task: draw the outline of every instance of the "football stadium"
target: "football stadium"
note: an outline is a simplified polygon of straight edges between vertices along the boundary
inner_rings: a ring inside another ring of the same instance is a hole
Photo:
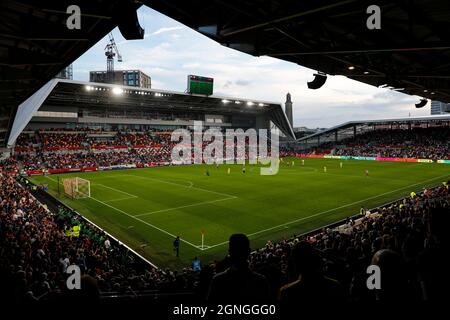
[[[214,1],[206,7],[197,1],[79,1],[16,1],[0,3],[0,66],[2,87],[0,91],[0,287],[2,301],[34,304],[84,302],[106,306],[147,305],[175,320],[179,314],[197,319],[225,315],[231,319],[257,315],[262,318],[291,319],[297,307],[307,308],[317,303],[443,302],[448,282],[445,265],[450,211],[450,50],[444,30],[449,27],[450,7],[445,1],[381,2],[369,11],[366,1],[316,1],[309,3]],[[431,116],[386,117],[382,111],[365,119],[348,114],[348,120],[318,129],[299,129],[291,94],[280,97],[285,103],[228,93],[217,90],[221,79],[187,73],[186,91],[154,88],[159,82],[139,69],[114,70],[114,60],[123,61],[119,48],[130,40],[145,39],[136,13],[146,6],[236,52],[276,58],[316,70],[313,81],[301,85],[313,90],[320,89],[331,76],[343,76],[381,90],[395,91],[421,99],[410,111],[423,109],[431,99],[431,112],[438,105],[439,114]],[[95,45],[106,42],[107,71],[90,71],[89,81],[73,80],[71,64]],[[126,41],[116,43],[112,30],[122,35]],[[381,14],[382,28],[377,23],[377,14]],[[193,308],[182,309],[184,302]],[[411,41],[403,41],[406,32]]]

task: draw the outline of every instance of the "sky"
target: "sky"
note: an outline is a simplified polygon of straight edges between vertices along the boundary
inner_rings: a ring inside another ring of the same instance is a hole
[[[406,95],[398,92],[371,86],[340,76],[329,76],[324,86],[317,90],[308,90],[306,82],[312,80],[315,71],[292,63],[265,56],[256,57],[225,47],[176,21],[143,5],[137,12],[141,26],[145,29],[145,39],[125,41],[117,28],[112,32],[124,62],[115,62],[115,69],[139,69],[152,77],[152,89],[159,89],[184,92],[187,86],[187,75],[192,74],[214,78],[214,95],[234,97],[284,103],[287,92],[291,93],[293,103],[294,127],[305,126],[311,128],[335,126],[346,121],[430,115],[430,104],[419,110],[413,105],[419,101],[419,97]],[[89,70],[106,70],[106,58],[103,51],[108,42],[107,36],[73,63],[74,80],[89,81]]]

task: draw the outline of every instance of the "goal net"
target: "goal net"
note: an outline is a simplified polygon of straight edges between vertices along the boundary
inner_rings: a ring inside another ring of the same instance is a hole
[[[88,180],[77,177],[73,178],[63,179],[64,190],[65,194],[69,196],[70,198],[77,199],[86,198],[91,196],[90,191],[90,181]]]

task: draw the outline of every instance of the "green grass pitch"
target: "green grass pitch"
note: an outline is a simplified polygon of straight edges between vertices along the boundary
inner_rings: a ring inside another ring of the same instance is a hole
[[[181,268],[187,265],[196,255],[206,262],[226,256],[228,237],[233,233],[245,233],[251,238],[253,248],[263,246],[267,240],[277,240],[316,229],[359,212],[361,206],[369,208],[394,200],[425,187],[439,184],[450,177],[450,166],[442,164],[385,162],[346,160],[340,169],[341,160],[323,159],[306,159],[303,167],[299,158],[281,161],[279,174],[272,176],[259,175],[259,167],[255,165],[246,165],[246,174],[242,174],[242,165],[199,165],[149,168],[60,175],[60,180],[72,176],[78,176],[91,181],[91,198],[72,200],[63,195],[63,186],[58,196],[57,175],[31,177],[32,182],[49,184],[49,192],[156,264],[161,267]],[[180,258],[176,258],[172,246],[174,235],[181,235]],[[201,229],[205,231],[204,246],[201,247]],[[286,165],[292,161],[296,161],[294,167]],[[370,172],[367,178],[364,173],[367,168]],[[327,173],[322,169],[327,166]],[[205,175],[208,168],[210,175]],[[229,167],[232,173],[227,173]]]

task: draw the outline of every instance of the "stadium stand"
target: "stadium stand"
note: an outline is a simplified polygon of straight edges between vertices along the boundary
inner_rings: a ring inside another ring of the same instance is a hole
[[[0,263],[1,269],[2,298],[25,301],[49,300],[58,299],[68,294],[66,283],[66,270],[69,265],[75,263],[80,267],[83,274],[95,284],[98,299],[101,292],[113,291],[120,294],[135,294],[134,290],[169,290],[174,292],[188,288],[192,289],[191,272],[187,268],[180,279],[179,273],[154,268],[143,261],[102,231],[84,220],[77,214],[62,206],[50,208],[40,203],[31,193],[32,188],[28,184],[20,185],[12,175],[5,174],[0,177],[2,187],[0,191],[0,207],[1,253]],[[82,231],[78,234],[75,233],[75,226],[79,226]],[[6,164],[2,163],[4,169]]]
[[[421,193],[366,212],[358,216],[306,235],[298,236],[276,243],[268,242],[265,247],[252,252],[248,260],[248,268],[266,277],[269,284],[271,301],[279,299],[285,309],[296,307],[296,301],[300,298],[308,300],[318,299],[316,287],[331,288],[329,299],[341,291],[340,299],[355,301],[398,300],[434,300],[442,298],[438,293],[448,284],[445,279],[445,253],[448,249],[448,238],[445,234],[449,216],[450,202],[448,182],[441,186],[425,190]],[[18,162],[10,158],[1,162],[0,219],[1,266],[4,285],[1,290],[4,297],[32,301],[65,298],[65,269],[71,263],[80,264],[85,275],[84,280],[93,284],[95,296],[100,298],[100,293],[114,292],[128,296],[137,296],[145,290],[164,290],[174,293],[187,290],[195,294],[197,300],[202,302],[206,299],[212,277],[230,267],[230,259],[205,264],[201,271],[194,272],[189,266],[181,272],[157,269],[145,263],[123,246],[67,208],[41,204],[32,194],[40,194],[36,186],[29,185],[19,178],[19,183],[14,176],[18,169]],[[367,265],[377,264],[391,276],[383,278],[382,290],[369,291],[365,285]],[[82,225],[80,235],[72,234],[74,225]]]
[[[450,138],[450,128],[417,128],[410,130],[395,129],[393,130],[376,130],[376,131],[359,135],[354,138],[349,138],[340,142],[343,146],[334,149],[334,155],[361,156],[395,158],[406,158],[429,159],[435,160],[444,159],[450,159],[450,148],[448,142]]]
[[[296,143],[284,146],[284,151],[289,151],[289,155],[301,154],[306,155],[310,154],[326,156],[372,158],[367,160],[387,160],[394,161],[395,159],[414,162],[419,159],[437,161],[445,161],[450,159],[450,147],[448,143],[450,136],[450,124],[448,115],[438,119],[430,118],[375,120],[349,122],[297,140]]]
[[[115,132],[99,135],[99,131],[75,130],[55,130],[38,131],[33,133],[25,133],[20,136],[15,148],[15,157],[20,163],[23,170],[27,171],[73,169],[91,168],[126,165],[142,166],[168,164],[173,144],[170,140],[170,136],[164,132],[154,132],[150,131],[140,132]]]
[[[450,203],[448,182],[310,233],[275,243],[271,242],[249,254],[250,244],[241,235],[240,245],[230,240],[230,258],[206,264],[199,272],[187,267],[181,272],[159,269],[144,261],[136,254],[69,208],[61,206],[38,186],[33,185],[19,174],[49,174],[73,169],[88,170],[106,167],[148,166],[166,164],[171,147],[166,136],[152,131],[132,132],[81,129],[26,132],[16,140],[40,106],[28,98],[37,93],[39,100],[47,100],[50,113],[63,107],[63,101],[68,95],[76,111],[66,112],[67,124],[53,113],[52,120],[62,126],[77,123],[94,123],[123,124],[124,110],[104,111],[114,104],[106,97],[112,86],[96,86],[103,99],[90,99],[84,84],[50,79],[114,28],[123,26],[125,17],[144,4],[229,47],[257,56],[274,56],[331,75],[337,75],[427,98],[449,102],[448,67],[448,52],[446,29],[449,19],[448,4],[444,1],[379,2],[383,15],[383,31],[368,32],[360,15],[368,10],[366,2],[344,1],[329,4],[324,1],[291,3],[285,6],[276,1],[257,4],[241,1],[205,3],[181,1],[84,1],[83,31],[75,34],[66,27],[63,9],[72,2],[41,0],[38,5],[29,0],[0,3],[2,53],[1,58],[3,89],[0,93],[0,146],[11,147],[16,143],[13,157],[0,160],[0,291],[2,307],[10,300],[41,301],[63,300],[72,297],[64,284],[68,264],[75,263],[83,268],[83,296],[96,302],[106,299],[139,299],[146,290],[157,291],[149,300],[166,292],[173,295],[186,291],[196,296],[196,302],[208,299],[223,271],[238,266],[240,272],[269,283],[269,301],[278,300],[283,308],[299,315],[311,300],[359,301],[442,300],[449,286],[446,265]],[[338,131],[333,131],[334,143],[318,139],[314,153],[333,156],[370,157],[440,161],[449,159],[449,129],[382,129],[357,135],[355,125],[353,137],[338,140]],[[184,117],[164,113],[169,109],[185,109],[188,102],[197,102],[204,97],[145,91],[130,93],[129,109],[133,109],[144,100],[165,112],[158,117],[138,110],[129,113],[130,123],[139,125],[136,118],[166,120],[174,127],[177,123],[208,119],[199,115]],[[257,112],[250,107],[248,113],[267,113],[270,117],[257,119],[273,121],[287,136],[294,135],[279,106],[261,103],[264,108]],[[382,289],[369,292],[364,284],[367,277],[366,268],[371,263],[383,269]],[[239,293],[241,303],[258,289],[243,290],[247,282],[235,281],[236,287],[227,294]],[[226,125],[253,127],[250,116],[231,120]],[[75,305],[60,315],[85,314],[84,305]],[[222,98],[211,98],[210,105],[216,109],[224,110]],[[336,314],[366,316],[344,306]],[[237,100],[226,111],[231,115],[242,102]],[[285,149],[282,156],[295,155],[294,149]],[[46,93],[52,85],[56,89],[54,94]],[[117,101],[112,109],[123,109]],[[317,21],[326,22],[318,29]],[[42,125],[41,118],[32,125]]]
[[[77,130],[47,129],[45,131],[27,132],[20,135],[15,148],[15,158],[20,162],[22,169],[26,171],[95,168],[101,167],[135,165],[139,167],[168,164],[174,143],[170,141],[170,135],[163,131],[159,132],[151,130],[140,132],[105,132],[76,129]],[[381,129],[362,133],[342,140],[337,143],[327,142],[308,151],[317,155],[325,155],[359,157],[399,158],[412,159],[445,160],[450,159],[450,147],[448,143],[450,136],[450,127],[439,127],[437,128],[415,128],[410,130],[400,129]],[[297,154],[292,147],[281,148],[280,153],[282,157]]]

